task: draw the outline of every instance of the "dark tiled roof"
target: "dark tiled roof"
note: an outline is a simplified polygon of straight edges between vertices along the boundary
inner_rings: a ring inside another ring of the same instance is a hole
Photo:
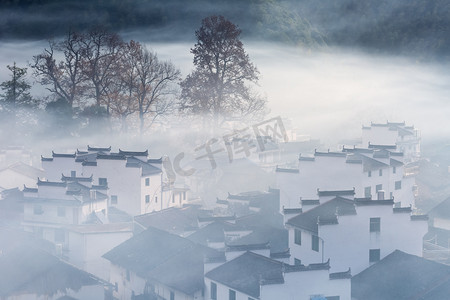
[[[347,148],[344,146],[342,150],[343,152],[358,153],[373,153],[373,149],[363,148],[359,148],[355,147],[351,148]]]
[[[299,214],[303,212],[302,208],[283,208],[283,212],[285,215],[290,214]]]
[[[393,199],[381,200],[372,200],[365,198],[355,198],[354,201],[357,206],[371,206],[384,205],[388,205],[392,206],[394,205],[394,201]]]
[[[97,154],[97,159],[112,160],[124,160],[128,159],[123,155],[117,154],[112,154],[108,155],[104,154]]]
[[[329,277],[331,280],[340,279],[347,279],[352,278],[351,271],[350,267],[347,271],[343,272],[330,273],[329,276]]]
[[[371,144],[370,141],[368,146],[369,148],[384,149],[389,149],[394,150],[398,147],[395,145],[383,145]]]
[[[232,221],[236,220],[236,216],[234,215],[230,216],[198,216],[198,218],[197,218],[199,222],[206,222],[223,221]]]
[[[201,245],[207,246],[209,242],[225,242],[225,231],[238,231],[243,230],[242,228],[233,224],[227,222],[219,221],[215,221],[197,230],[186,238]]]
[[[66,289],[79,290],[79,288],[84,286],[99,285],[103,286],[103,283],[92,275],[74,267],[64,262],[50,254],[42,250],[22,244],[7,253],[3,253],[0,257],[0,296],[3,297],[18,295],[24,293],[52,296],[59,291],[65,291]]]
[[[246,251],[251,249],[245,249],[245,246],[262,246],[268,244],[271,253],[283,253],[289,250],[288,235],[288,230],[265,226],[263,227],[252,228],[253,232],[241,238],[228,242],[227,245],[229,247],[238,246],[242,246]],[[261,249],[265,249],[263,246]]]
[[[276,172],[289,173],[299,173],[299,170],[297,169],[292,169],[284,168],[276,167]]]
[[[111,151],[111,146],[105,148],[99,147],[90,147],[88,144],[87,149],[88,147],[88,151],[105,151],[107,152]]]
[[[67,183],[65,182],[56,182],[46,181],[42,181],[38,178],[37,186],[47,186],[62,187],[66,187],[67,185]]]
[[[319,188],[317,193],[319,197],[322,196],[351,196],[355,195],[355,191],[354,189],[350,190],[344,190],[326,191],[320,191]]]
[[[418,300],[447,299],[450,294],[450,266],[441,264],[396,250],[377,263],[368,268],[352,278],[352,298],[368,300],[391,299],[399,300],[416,299]]]
[[[260,255],[250,252],[246,252],[240,256],[212,270],[205,274],[206,277],[216,282],[220,283],[240,292],[244,293],[254,298],[259,298],[260,294],[260,284],[265,282],[269,283],[283,283],[284,279],[282,269],[284,268],[282,263]]]
[[[53,158],[58,157],[70,158],[74,158],[76,157],[76,153],[70,154],[66,154],[56,153],[52,151],[52,156]]]
[[[220,253],[212,249],[198,245],[186,239],[155,228],[150,228],[131,238],[103,255],[103,256],[114,264],[134,272],[139,276],[145,279],[159,282],[190,295],[203,288],[203,263],[205,257],[223,257],[223,253]]]
[[[63,173],[62,176],[61,180],[66,182],[70,181],[81,182],[92,182],[93,178],[93,175],[92,175],[89,177],[77,177],[65,176]]]
[[[336,215],[349,215],[356,214],[356,210],[353,201],[351,200],[339,197],[333,199],[324,203],[288,220],[287,224],[295,227],[304,229],[317,234],[318,232],[318,224],[319,220],[328,220],[336,218]]]
[[[148,150],[142,151],[143,152],[133,151],[123,151],[119,149],[119,154],[127,156],[148,156]]]
[[[412,210],[411,207],[394,207],[393,210],[394,213],[411,213]]]
[[[267,242],[259,244],[246,244],[248,243],[242,244],[235,244],[229,245],[231,244],[226,244],[226,251],[248,251],[257,250],[270,249],[270,245],[268,241]]]
[[[140,215],[135,217],[135,221],[141,225],[146,228],[151,227],[158,228],[170,232],[179,234],[183,233],[187,230],[191,231],[193,227],[194,228],[198,228],[198,216],[210,215],[210,213],[201,209],[200,206],[194,205],[188,205],[181,208],[170,208],[156,212]]]
[[[23,192],[33,193],[37,193],[38,191],[38,189],[36,188],[32,188],[26,187],[24,184]]]
[[[320,200],[317,199],[317,200],[304,199],[302,200],[301,201],[302,206],[314,205],[318,205],[320,204]]]
[[[313,157],[309,157],[301,156],[300,154],[299,159],[299,161],[315,161],[315,158]]]
[[[162,164],[162,156],[161,158],[155,159],[148,159],[147,162],[153,164]]]
[[[97,162],[93,161],[83,161],[82,164],[84,166],[97,166]]]
[[[135,167],[142,168],[142,176],[148,176],[158,174],[162,172],[162,170],[148,163],[142,161],[134,157],[128,157],[126,167]]]
[[[43,157],[41,154],[41,161],[53,161],[53,158],[49,158]]]
[[[318,156],[335,157],[346,157],[347,154],[342,152],[323,152],[315,151],[314,156]]]

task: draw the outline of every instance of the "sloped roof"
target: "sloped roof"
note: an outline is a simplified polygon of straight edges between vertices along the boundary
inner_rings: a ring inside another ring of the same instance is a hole
[[[227,246],[253,245],[263,244],[268,243],[270,248],[270,253],[280,253],[285,252],[289,249],[288,236],[288,230],[284,229],[280,229],[271,227],[259,227],[253,229],[252,233],[227,243]]]
[[[144,162],[134,157],[128,157],[126,166],[129,167],[141,167],[142,169],[142,176],[147,176],[161,173],[162,171],[161,169],[154,166],[149,163]]]
[[[205,274],[205,277],[255,298],[259,298],[260,294],[260,282],[262,281],[284,283],[284,279],[282,270],[283,266],[281,262],[250,252],[246,252],[240,256],[212,270]]]
[[[450,219],[450,197],[448,197],[448,198],[438,204],[427,213],[432,217],[432,218],[437,217],[443,218]]]
[[[213,242],[225,242],[225,231],[234,231],[247,230],[240,226],[224,221],[215,221],[197,230],[186,238],[201,245],[207,245],[208,241]]]
[[[39,243],[35,242],[31,242],[23,239],[22,234],[17,234],[12,237],[3,230],[0,230],[0,237],[2,240],[2,255],[0,255],[0,296],[4,297],[25,292],[43,295],[53,295],[59,291],[64,291],[67,289],[77,290],[83,286],[103,284],[101,281],[90,274],[76,268],[64,262],[40,248]],[[5,239],[13,244],[4,245]]]
[[[114,264],[134,272],[139,276],[145,279],[156,281],[187,294],[191,294],[203,288],[203,265],[205,257],[223,257],[223,253],[218,252],[212,249],[196,244],[189,240],[167,232],[154,228],[149,228],[114,248],[102,256]]]
[[[359,300],[377,300],[382,299],[391,300],[405,300],[410,299],[425,300],[448,299],[450,292],[450,266],[441,264],[397,250],[352,278],[352,298]]]
[[[354,201],[340,197],[337,197],[307,211],[288,220],[286,224],[299,228],[301,228],[317,234],[318,232],[318,221],[332,220],[336,219],[336,215],[347,215],[356,214],[356,210],[354,205]]]
[[[186,231],[190,231],[198,228],[198,217],[201,216],[211,215],[206,211],[201,209],[200,206],[194,205],[187,205],[180,208],[173,207],[156,212],[140,215],[135,217],[135,221],[141,225],[146,228],[151,227],[157,228],[163,230],[173,233],[181,234]]]
[[[39,177],[43,177],[45,173],[43,170],[33,167],[22,162],[18,162],[0,170],[0,172],[1,172],[8,169],[27,177],[31,178],[36,180]]]

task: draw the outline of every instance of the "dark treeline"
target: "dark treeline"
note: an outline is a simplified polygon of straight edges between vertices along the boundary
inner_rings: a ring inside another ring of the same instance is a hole
[[[190,39],[192,31],[198,27],[199,21],[207,15],[220,14],[239,24],[247,37],[268,41],[274,41],[314,48],[327,44],[350,47],[362,47],[369,50],[426,57],[448,56],[450,52],[450,41],[448,33],[450,28],[450,3],[445,0],[378,1],[374,0],[325,0],[321,1],[309,0],[294,1],[290,0],[250,0],[246,1],[236,0],[225,1],[211,0],[194,0],[187,2],[179,0],[154,1],[146,0],[102,0],[9,0],[0,2],[0,11],[2,11],[0,38],[28,38],[41,39],[64,34],[68,30],[82,30],[100,24],[117,31],[138,29],[151,31],[150,39],[172,40]]]

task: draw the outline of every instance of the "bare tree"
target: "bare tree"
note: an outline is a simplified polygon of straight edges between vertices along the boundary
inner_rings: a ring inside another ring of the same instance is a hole
[[[169,112],[173,106],[170,97],[176,93],[176,89],[174,84],[180,77],[180,71],[170,62],[160,62],[156,54],[150,51],[143,46],[139,46],[141,49],[132,53],[137,56],[133,60],[137,74],[137,79],[136,92],[140,125],[140,134],[143,134],[145,119],[145,115],[151,115],[153,123],[156,118]]]
[[[83,94],[84,87],[82,85],[85,79],[82,72],[82,67],[81,63],[83,54],[83,49],[82,45],[83,35],[73,32],[69,32],[66,38],[62,42],[49,41],[49,48],[45,49],[41,54],[34,56],[31,65],[34,71],[34,75],[38,78],[39,83],[47,87],[47,90],[57,95],[57,98],[65,99],[72,108],[75,101],[79,102]],[[55,51],[63,53],[63,59],[57,62]]]
[[[190,51],[194,56],[194,70],[181,84],[182,89],[181,100],[181,110],[196,114],[202,114],[212,118],[216,128],[228,120],[242,120],[263,113],[266,107],[266,100],[251,90],[249,83],[257,83],[259,74],[258,70],[250,60],[239,38],[241,31],[237,26],[222,16],[211,16],[202,20],[202,26],[195,33],[198,41]]]
[[[115,69],[120,58],[123,53],[122,49],[123,45],[123,41],[116,33],[112,33],[103,28],[97,27],[88,32],[82,40],[82,45],[83,49],[82,56],[82,66],[83,74],[90,83],[88,88],[92,91],[90,96],[95,100],[95,104],[98,108],[102,104],[106,105],[107,114],[109,114],[110,104],[106,95],[109,86],[113,81]]]

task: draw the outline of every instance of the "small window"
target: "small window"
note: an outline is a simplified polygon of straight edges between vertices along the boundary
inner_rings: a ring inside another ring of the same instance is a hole
[[[370,218],[370,232],[380,232],[381,226],[381,222],[380,218]]]
[[[155,196],[155,203],[158,203],[158,198],[159,197]]]
[[[236,293],[235,291],[230,289],[229,292],[229,300],[236,300]]]
[[[369,252],[369,262],[376,262],[380,260],[380,249],[370,249]]]
[[[301,230],[295,229],[294,232],[294,240],[295,244],[300,245],[301,245]]]
[[[173,291],[170,291],[170,300],[175,300],[175,295]]]
[[[63,229],[55,229],[55,234],[54,238],[56,243],[60,243],[65,241],[65,233]]]
[[[376,192],[377,192],[383,189],[382,186],[382,184],[378,184],[377,186],[376,184]]]
[[[183,200],[186,200],[186,191],[184,191],[183,194]]]
[[[175,201],[175,194],[172,194],[172,203],[176,202]]]
[[[318,252],[319,250],[319,237],[315,235],[312,235],[312,250]]]
[[[395,190],[397,190],[401,189],[401,183],[403,182],[399,181],[396,181],[395,184]]]
[[[118,199],[117,195],[111,195],[111,204],[117,204],[118,203]]]
[[[371,171],[368,171],[368,177],[372,177],[372,175]]]
[[[371,187],[365,187],[364,192],[364,197],[369,198],[371,198]]]
[[[34,205],[33,209],[33,213],[36,215],[42,215],[44,213],[43,209],[41,205]]]
[[[150,201],[150,196],[149,195],[145,195],[145,203],[149,203]]]
[[[301,260],[300,259],[294,258],[294,265],[301,265]]]
[[[118,284],[116,281],[114,285],[114,289],[117,293],[118,291]]]
[[[99,178],[99,185],[102,186],[107,186],[107,178]]]
[[[76,171],[73,171],[72,169],[71,173],[71,177],[76,177]]]
[[[383,172],[382,173],[382,169],[379,169],[379,176],[382,176]]]
[[[216,283],[212,282],[211,281],[210,292],[210,298],[213,300],[217,300],[217,287]]]
[[[57,207],[57,216],[60,217],[65,217],[66,214],[65,207]]]
[[[149,186],[150,184],[150,178],[145,178],[145,186]]]
[[[394,165],[393,169],[393,173],[396,174],[396,167]]]

